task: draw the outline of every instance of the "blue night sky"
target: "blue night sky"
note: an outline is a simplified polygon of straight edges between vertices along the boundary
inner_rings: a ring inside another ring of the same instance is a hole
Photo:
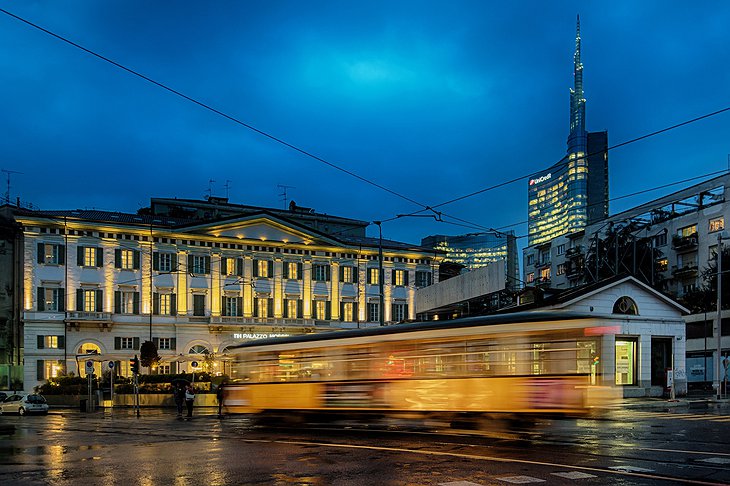
[[[0,12],[0,167],[22,173],[12,175],[10,196],[44,209],[93,208],[131,213],[148,204],[151,197],[203,198],[209,191],[241,204],[283,208],[280,184],[290,186],[288,198],[320,212],[369,221],[387,219],[428,207],[523,176],[521,181],[442,207],[444,223],[428,217],[396,219],[383,225],[383,237],[414,243],[430,234],[462,234],[488,227],[527,232],[527,175],[547,168],[565,155],[576,14],[580,14],[588,131],[609,131],[609,146],[730,106],[730,2],[708,1],[691,7],[688,2],[644,1],[579,2],[413,1],[186,1],[0,0],[0,7],[269,134],[412,200],[408,201],[282,145]],[[730,111],[609,152],[610,198],[614,198],[729,168]],[[610,202],[611,214],[682,188],[684,184]]]

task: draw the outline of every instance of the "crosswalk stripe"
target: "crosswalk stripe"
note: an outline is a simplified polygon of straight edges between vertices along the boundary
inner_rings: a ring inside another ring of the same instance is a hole
[[[569,472],[564,472],[550,473],[552,475],[568,479],[581,479],[594,478],[598,476],[577,471],[571,471]]]
[[[546,480],[528,476],[509,476],[507,477],[496,477],[495,479],[502,481],[508,482],[514,484],[526,484],[542,482],[546,482]]]

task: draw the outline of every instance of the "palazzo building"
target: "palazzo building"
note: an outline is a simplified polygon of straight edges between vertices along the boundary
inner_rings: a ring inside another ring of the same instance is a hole
[[[161,359],[154,373],[189,372],[204,365],[214,374],[230,374],[228,347],[258,338],[381,325],[401,322],[415,317],[415,289],[438,281],[439,253],[419,246],[364,236],[365,222],[324,215],[292,206],[289,211],[229,205],[226,199],[210,201],[153,200],[153,205],[134,214],[85,210],[67,211],[34,211],[6,206],[23,233],[14,250],[23,277],[15,283],[21,301],[24,385],[26,391],[63,372],[86,376],[83,362],[93,355],[95,373],[100,374],[110,362],[120,375],[129,376],[129,362],[144,341],[154,341]],[[208,212],[215,206],[224,206],[225,212]],[[184,213],[184,206],[202,211]]]

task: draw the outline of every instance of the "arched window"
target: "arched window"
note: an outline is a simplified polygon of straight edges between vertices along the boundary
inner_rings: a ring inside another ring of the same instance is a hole
[[[190,354],[208,354],[209,352],[207,348],[205,346],[201,345],[196,345],[192,347],[191,347],[188,352]]]
[[[639,314],[637,305],[635,301],[631,298],[627,296],[622,296],[614,303],[613,310],[613,314],[633,315],[637,315]]]
[[[99,346],[93,343],[83,343],[78,349],[78,353],[76,354],[101,354],[101,350]]]

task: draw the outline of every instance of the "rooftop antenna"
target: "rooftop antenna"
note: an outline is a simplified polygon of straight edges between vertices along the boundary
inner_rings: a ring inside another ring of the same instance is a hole
[[[6,173],[7,179],[7,189],[5,195],[5,200],[6,204],[10,204],[10,189],[11,185],[10,176],[12,174],[23,174],[22,172],[3,169],[0,170],[4,173]]]
[[[297,188],[294,186],[290,186],[281,184],[277,184],[277,188],[282,191],[279,195],[282,199],[284,203],[284,209],[288,209],[288,204],[287,189],[293,188]]]
[[[224,186],[226,191],[226,199],[229,199],[229,195],[230,183],[231,182],[230,180],[226,180],[226,182]]]
[[[211,179],[209,179],[208,184],[208,188],[207,192],[208,194],[206,199],[210,199],[212,196],[212,184],[215,183],[215,180]]]

